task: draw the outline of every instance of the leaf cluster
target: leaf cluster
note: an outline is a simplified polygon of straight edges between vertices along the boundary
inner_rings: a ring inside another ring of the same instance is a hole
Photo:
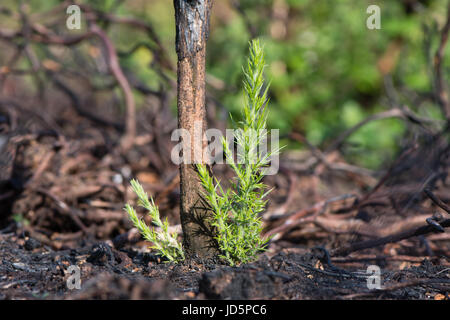
[[[161,220],[158,208],[154,203],[153,198],[149,197],[137,180],[131,180],[131,185],[138,198],[138,206],[145,208],[152,219],[152,222],[159,230],[149,227],[144,220],[139,218],[134,208],[129,204],[125,204],[125,210],[128,214],[130,219],[145,239],[154,244],[150,247],[157,250],[160,255],[168,259],[168,261],[177,262],[184,260],[184,254],[181,243],[178,242],[176,233],[170,233],[167,218],[163,221]]]
[[[261,238],[262,225],[260,215],[266,204],[265,196],[271,191],[264,191],[268,188],[262,181],[264,174],[264,170],[270,162],[271,156],[278,154],[279,149],[264,153],[258,148],[267,138],[266,122],[267,118],[267,94],[268,86],[264,87],[264,52],[258,40],[253,40],[250,44],[250,51],[246,66],[244,68],[244,94],[245,100],[242,112],[242,120],[238,122],[238,129],[234,131],[237,148],[236,160],[233,155],[233,149],[224,137],[222,143],[226,160],[234,172],[236,176],[231,182],[231,186],[228,190],[224,191],[219,181],[210,175],[206,165],[197,165],[198,174],[204,189],[203,196],[208,203],[213,214],[211,223],[215,228],[217,242],[223,258],[231,265],[253,261],[259,253],[263,251],[268,239]]]

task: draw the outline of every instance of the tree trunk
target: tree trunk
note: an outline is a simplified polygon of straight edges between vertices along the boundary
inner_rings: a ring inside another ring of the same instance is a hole
[[[177,102],[178,110],[178,128],[187,130],[190,135],[190,143],[186,145],[187,141],[183,141],[183,153],[190,152],[191,163],[204,163],[202,150],[206,143],[202,138],[206,125],[205,90],[205,65],[206,45],[209,29],[209,18],[213,0],[174,0],[176,27],[176,49],[178,57],[177,72],[178,98]],[[202,187],[198,178],[194,164],[187,164],[183,162],[180,166],[181,209],[180,213],[184,240],[183,245],[187,257],[212,258],[216,253],[216,249],[213,244],[211,235],[208,231],[209,227],[205,219],[208,213],[203,207],[199,193]]]

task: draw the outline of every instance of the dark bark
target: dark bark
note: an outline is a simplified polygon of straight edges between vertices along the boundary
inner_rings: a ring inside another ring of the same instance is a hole
[[[204,162],[202,148],[206,142],[196,137],[194,124],[201,128],[201,138],[206,127],[205,88],[205,65],[206,45],[209,29],[209,18],[213,0],[174,0],[176,27],[176,47],[178,58],[177,70],[178,98],[177,102],[178,108],[178,128],[188,130],[191,138],[189,150],[183,144],[183,152],[189,152],[192,162]],[[180,164],[181,209],[180,213],[184,239],[183,244],[187,257],[211,258],[216,254],[217,250],[214,246],[207,222],[208,211],[203,208],[199,192],[202,188],[193,164]]]

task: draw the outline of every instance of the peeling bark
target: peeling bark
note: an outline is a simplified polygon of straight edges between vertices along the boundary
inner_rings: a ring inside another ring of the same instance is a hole
[[[213,0],[174,0],[176,27],[176,48],[178,57],[177,80],[178,87],[177,91],[178,95],[177,105],[178,109],[178,128],[187,130],[190,134],[191,140],[187,150],[183,140],[183,152],[190,151],[190,158],[197,163],[204,163],[202,148],[206,145],[206,141],[196,138],[195,125],[200,126],[202,138],[206,127],[205,88],[205,65],[206,45],[209,29],[209,18]],[[180,164],[181,209],[180,213],[184,239],[183,243],[187,258],[212,258],[217,252],[206,221],[209,213],[202,208],[199,193],[202,187],[193,164]]]

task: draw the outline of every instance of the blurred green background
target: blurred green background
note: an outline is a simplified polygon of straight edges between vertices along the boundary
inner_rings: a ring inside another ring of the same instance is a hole
[[[430,62],[438,44],[439,36],[437,30],[444,26],[446,11],[446,0],[417,1],[413,0],[382,1],[368,0],[216,0],[213,8],[207,56],[208,90],[237,118],[242,104],[241,96],[242,66],[247,53],[248,41],[253,37],[260,37],[265,47],[267,64],[267,76],[271,83],[269,127],[280,129],[282,135],[294,130],[304,134],[309,141],[320,148],[326,148],[338,134],[372,114],[390,108],[385,92],[384,75],[392,76],[394,86],[399,89],[399,100],[407,104],[419,114],[431,118],[441,118],[437,105],[426,101],[416,108],[417,103],[413,98],[431,91]],[[370,168],[376,168],[390,160],[398,149],[406,129],[402,120],[387,119],[373,122],[357,131],[347,142],[342,150],[349,161]],[[174,65],[176,61],[174,45],[175,35],[173,2],[165,0],[105,0],[101,1],[83,1],[103,11],[123,16],[133,16],[152,23]],[[152,68],[148,67],[154,57],[144,46],[120,61],[124,67],[135,72],[139,78],[151,88],[157,89],[162,81],[161,76]],[[112,26],[107,30],[119,50],[127,51],[138,42],[148,42],[150,46],[155,45],[141,34],[120,26]],[[365,26],[369,15],[366,10],[371,3],[381,7],[381,30],[370,30]],[[31,0],[31,11],[46,11],[61,1],[54,0]],[[16,9],[16,1],[2,0],[2,6]],[[14,21],[3,20],[2,25],[14,26]],[[431,53],[424,49],[427,41],[431,44]],[[174,72],[165,70],[168,77],[175,79]],[[448,49],[444,69],[449,69]],[[170,102],[174,112],[176,104],[174,99]],[[294,143],[289,143],[292,148],[303,147]],[[424,32],[424,25],[431,31],[431,35]],[[135,92],[139,106],[139,94]]]

